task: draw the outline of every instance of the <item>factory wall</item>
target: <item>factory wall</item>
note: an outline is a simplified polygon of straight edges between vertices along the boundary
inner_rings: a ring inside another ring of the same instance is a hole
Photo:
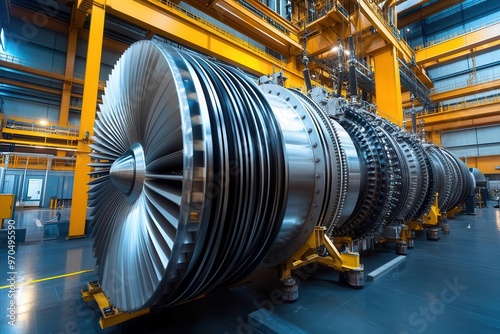
[[[402,29],[409,44],[414,47],[418,47],[428,43],[434,43],[444,40],[485,25],[500,21],[500,2],[488,0],[467,0],[444,11],[409,26],[409,32],[404,28]],[[434,84],[433,92],[442,92],[456,89],[479,83],[500,79],[500,47],[468,54],[465,58],[460,58],[427,68],[428,73]],[[500,90],[474,94],[463,98],[454,99],[442,102],[443,105],[452,104],[459,102],[475,100],[498,95]]]
[[[74,172],[70,171],[49,171],[48,176],[45,170],[34,170],[12,169],[8,168],[3,170],[3,181],[0,185],[0,193],[14,194],[16,199],[17,205],[48,208],[52,197],[55,197],[60,200],[64,200],[66,206],[70,205],[71,201],[74,177]],[[30,180],[40,180],[40,194],[39,198],[30,199],[29,192],[29,186]]]
[[[437,14],[402,29],[404,36],[411,46],[419,47],[440,42],[472,30],[500,21],[500,1],[484,0],[466,0]],[[472,52],[465,56],[427,67],[428,74],[435,85],[430,94],[450,91],[487,82],[500,80],[500,47],[493,47],[486,50]],[[500,141],[490,131],[499,131],[498,127],[474,127],[441,133],[441,144],[457,156],[467,161],[468,167],[475,167],[483,171],[495,171],[495,156],[500,156]],[[483,92],[474,92],[473,94],[436,103],[432,108],[439,110],[444,107],[466,102],[483,103],[500,97],[500,89]]]
[[[492,126],[480,127],[448,131],[443,131],[441,134],[442,145],[457,156],[467,159],[467,157],[475,157],[496,155],[500,155],[500,136],[498,135],[500,132],[500,125],[496,125]]]

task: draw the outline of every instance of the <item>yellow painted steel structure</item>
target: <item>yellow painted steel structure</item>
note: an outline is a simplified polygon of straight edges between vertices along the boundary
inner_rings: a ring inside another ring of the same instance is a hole
[[[468,33],[448,39],[442,41],[433,45],[416,51],[415,54],[417,64],[431,64],[434,62],[438,62],[442,59],[447,59],[447,57],[453,57],[453,55],[458,55],[465,51],[469,53],[471,49],[478,47],[484,48],[498,45],[500,26],[500,21]],[[491,46],[488,44],[492,42]]]
[[[496,124],[500,124],[500,97],[497,97],[462,103],[458,103],[454,105],[446,106],[436,112],[428,112],[417,115],[417,125],[421,119],[425,121],[425,132],[434,131],[438,132],[457,129]]]
[[[469,49],[465,47],[463,51],[458,51],[452,54],[445,56],[441,56],[437,59],[432,61],[427,61],[423,58],[420,64],[426,68],[428,68],[439,64],[441,65],[454,60],[458,59],[463,58],[471,54],[472,51],[477,52],[485,51],[491,49],[500,47],[500,38],[496,38],[489,42],[482,43],[474,47]],[[427,47],[432,48],[437,47],[442,48],[438,45],[433,45]],[[424,48],[416,48],[416,55],[417,53]],[[435,51],[431,52],[434,53]]]
[[[68,238],[81,237],[85,235],[85,226],[88,197],[87,190],[87,185],[90,180],[89,174],[91,170],[89,166],[90,160],[89,154],[90,152],[89,142],[85,139],[87,130],[91,138],[93,135],[93,129],[97,107],[97,101],[99,85],[99,78],[104,31],[105,13],[105,0],[94,0],[91,4],[92,13],[90,26],[89,45],[87,52],[86,68],[81,120],[80,125],[78,148],[76,155],[76,162],[75,173],[72,197],[72,203],[77,204],[72,207],[68,234]],[[82,1],[78,1],[81,6]]]
[[[0,137],[0,143],[16,144],[38,148],[56,148],[67,151],[76,151],[77,145],[77,129],[73,127],[60,127],[44,120],[45,124],[41,124],[41,120],[28,119],[17,117],[3,117],[1,124],[1,129],[2,137]]]
[[[439,92],[435,92],[431,94],[431,99],[433,103],[437,103],[446,101],[458,98],[469,96],[476,94],[490,91],[500,89],[500,79],[496,79],[488,81],[481,82],[470,85],[465,86],[456,88],[452,88],[446,91]],[[409,108],[413,105],[410,99],[410,93],[402,93],[402,102],[403,108]],[[414,101],[415,106],[419,106],[421,105],[418,101]]]
[[[240,39],[209,22],[188,12],[184,9],[169,1],[150,0],[146,1],[120,0],[106,0],[106,12],[138,25],[155,33],[199,51],[234,65],[257,76],[269,74],[282,69],[287,79],[287,85],[293,87],[300,87],[304,85],[302,73],[296,67],[295,59],[289,59],[288,64],[270,55],[258,48]]]
[[[375,69],[374,73],[376,85],[376,103],[381,115],[386,118],[387,118],[399,126],[401,126],[403,122],[403,112],[401,107],[402,103],[401,91],[401,87],[398,62],[395,48],[390,46],[374,55]]]
[[[469,168],[476,168],[480,170],[484,174],[498,174],[497,166],[500,166],[500,161],[499,156],[481,156],[479,157],[469,157],[466,159],[466,163]]]
[[[230,0],[221,0],[208,2],[197,0],[187,0],[186,3],[212,16],[225,24],[235,28],[246,36],[248,36],[260,43],[288,57],[292,55],[296,55],[300,53],[302,49],[300,40],[301,38],[298,28],[265,5],[258,1],[252,0],[246,2],[264,14],[268,19],[273,21],[280,29],[273,25],[262,17],[258,16],[238,1]],[[153,3],[159,1],[149,1]]]
[[[500,80],[495,80],[484,82],[469,86],[464,87],[442,92],[435,93],[431,95],[432,100],[434,103],[441,102],[453,99],[472,95],[480,93],[485,92],[491,91],[496,89],[500,89]]]
[[[373,25],[376,30],[378,35],[382,37],[386,42],[386,44],[394,46],[397,51],[396,55],[401,59],[408,62],[413,58],[414,53],[410,46],[401,38],[395,37],[394,30],[387,22],[383,17],[380,9],[378,5],[369,0],[360,0],[357,2],[360,7],[362,13]]]

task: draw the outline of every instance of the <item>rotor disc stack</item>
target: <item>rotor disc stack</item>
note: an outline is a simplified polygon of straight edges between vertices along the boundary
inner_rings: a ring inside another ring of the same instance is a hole
[[[470,189],[470,175],[461,161],[433,146],[426,146],[400,133],[396,127],[366,111],[348,108],[342,120],[333,119],[305,94],[276,85],[258,86],[239,70],[152,41],[142,41],[132,45],[118,61],[108,81],[95,125],[95,134],[91,146],[92,169],[89,195],[92,217],[95,255],[102,287],[111,302],[121,310],[132,311],[154,306],[172,305],[191,299],[216,287],[241,280],[260,265],[280,265],[304,244],[316,226],[324,226],[329,236],[346,236],[359,237],[377,230],[394,220],[406,219],[429,208],[437,188],[444,209],[459,202]],[[450,189],[459,185],[460,193],[454,196]]]

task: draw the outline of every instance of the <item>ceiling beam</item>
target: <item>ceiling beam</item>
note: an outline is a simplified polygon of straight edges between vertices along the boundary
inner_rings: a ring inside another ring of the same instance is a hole
[[[439,0],[424,7],[407,15],[399,17],[397,22],[398,30],[409,25],[417,22],[451,7],[461,3],[466,0]]]

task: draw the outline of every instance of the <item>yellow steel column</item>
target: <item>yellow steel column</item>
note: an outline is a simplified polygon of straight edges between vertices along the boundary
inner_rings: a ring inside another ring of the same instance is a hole
[[[90,149],[88,141],[84,140],[87,130],[92,137],[97,104],[99,77],[103,40],[105,13],[104,4],[105,0],[94,0],[92,4],[91,22],[88,43],[84,87],[80,125],[79,140],[76,161],[72,200],[72,205],[69,228],[68,238],[81,237],[85,235],[85,226],[88,196],[87,192],[88,187],[90,167],[88,165],[90,161],[89,153]]]
[[[59,117],[59,126],[68,126],[69,112],[70,102],[74,69],[76,53],[78,30],[73,28],[70,28],[68,39],[68,44],[66,60],[65,75],[65,81],[63,85]]]
[[[376,104],[380,112],[380,116],[388,119],[401,127],[403,121],[402,102],[401,87],[398,62],[396,52],[396,48],[393,46],[389,46],[373,55],[374,61],[374,66],[376,97]]]
[[[430,141],[434,144],[438,146],[441,146],[441,132],[439,131],[430,131]]]

